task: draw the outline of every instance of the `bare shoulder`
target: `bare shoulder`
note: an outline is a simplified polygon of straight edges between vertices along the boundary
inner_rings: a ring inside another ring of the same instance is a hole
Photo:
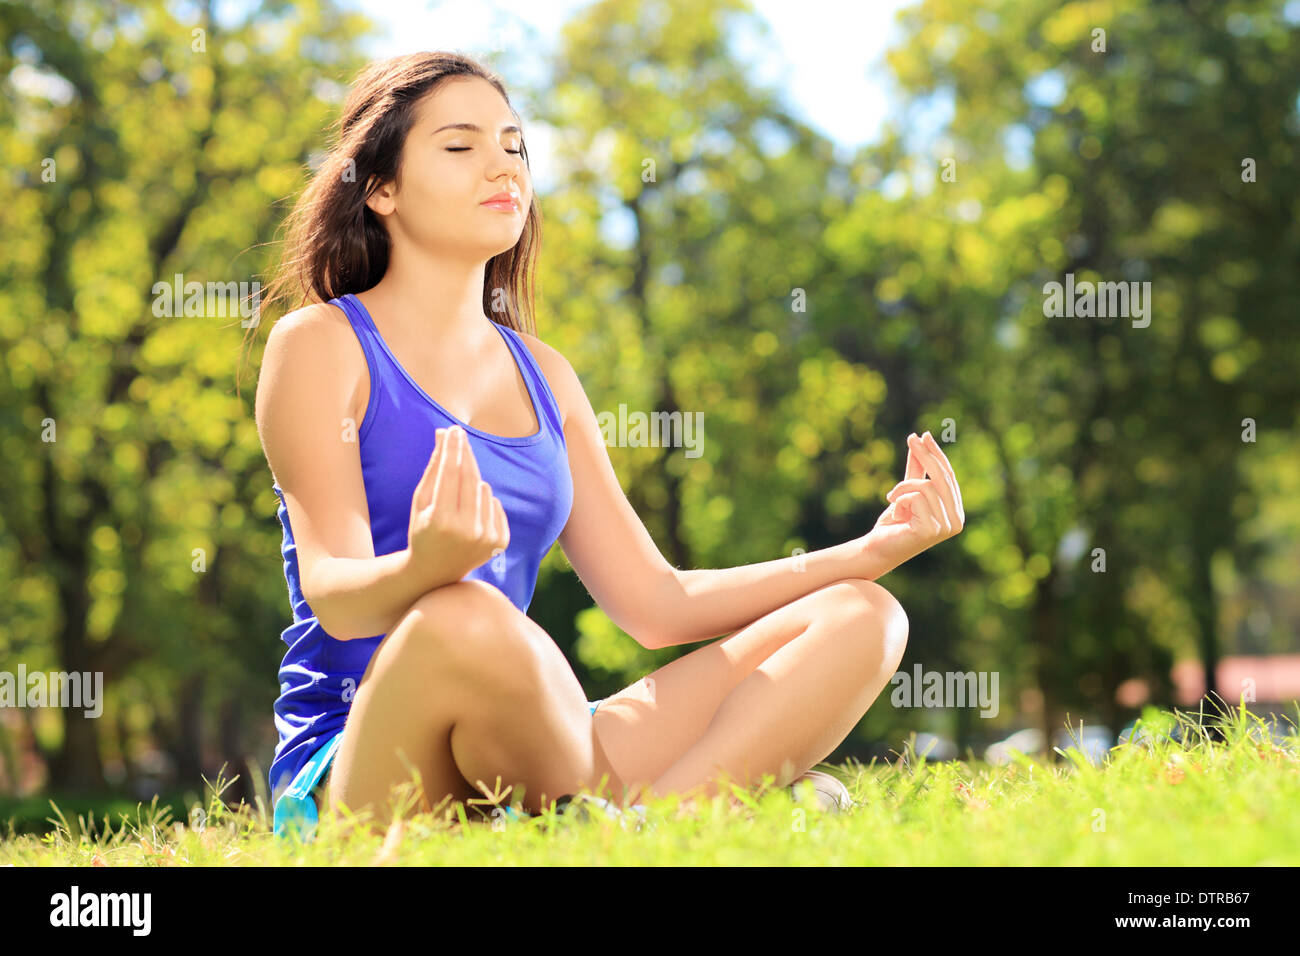
[[[278,336],[281,340],[309,338],[318,341],[323,337],[328,341],[346,331],[350,334],[350,323],[341,309],[328,303],[313,303],[285,313],[272,327],[270,336]]]
[[[313,402],[326,401],[331,408],[338,399],[352,407],[367,382],[365,360],[347,317],[339,308],[328,303],[312,303],[287,313],[274,323],[268,336],[259,379],[260,404],[267,404],[271,392],[280,392],[280,386],[297,396],[310,395]]]
[[[519,334],[537,361],[560,407],[562,418],[566,419],[570,410],[577,407],[573,402],[576,390],[581,391],[581,385],[577,375],[571,364],[561,352],[532,334],[521,332]]]
[[[544,367],[544,371],[549,371],[547,364],[552,364],[558,369],[562,367],[569,367],[568,361],[559,351],[536,336],[525,332],[519,332],[520,337],[524,340],[539,362]]]

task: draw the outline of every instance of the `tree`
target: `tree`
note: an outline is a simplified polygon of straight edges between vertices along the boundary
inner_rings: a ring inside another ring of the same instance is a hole
[[[1256,510],[1258,491],[1243,480],[1255,446],[1241,440],[1246,417],[1285,429],[1296,416],[1295,342],[1288,325],[1296,303],[1295,177],[1244,180],[1245,156],[1281,166],[1295,156],[1298,68],[1295,24],[1282,23],[1279,3],[958,3],[930,0],[903,14],[907,37],[889,59],[914,111],[950,103],[951,117],[937,141],[918,144],[899,133],[864,157],[864,166],[900,160],[900,173],[925,186],[887,199],[877,193],[862,196],[858,231],[845,243],[845,267],[869,272],[886,329],[879,338],[925,384],[930,418],[950,417],[963,437],[951,457],[971,482],[968,530],[959,541],[992,579],[991,596],[1017,612],[993,660],[1013,660],[1022,634],[1028,635],[1046,737],[1060,725],[1065,707],[1089,706],[1116,720],[1115,687],[1136,670],[1167,691],[1169,658],[1195,647],[1211,687],[1220,644],[1211,560],[1220,551],[1251,559],[1238,545],[1239,521]],[[1151,319],[1049,316],[1045,286],[1069,275],[1081,282],[1151,282]]]
[[[77,672],[102,671],[112,699],[105,713],[118,728],[156,726],[191,781],[200,765],[198,725],[206,688],[224,692],[225,708],[237,710],[248,686],[263,686],[247,669],[249,655],[266,664],[269,609],[283,602],[283,584],[264,574],[270,536],[251,533],[270,487],[250,408],[230,390],[257,259],[238,260],[279,222],[275,202],[291,188],[320,129],[342,74],[357,64],[350,47],[361,23],[328,3],[263,3],[235,23],[217,19],[211,3],[199,7],[194,22],[180,20],[171,5],[68,2],[0,5],[6,108],[0,116],[0,140],[20,188],[0,212],[10,244],[0,298],[1,330],[9,370],[2,397],[4,563],[14,571],[3,598],[5,656]],[[61,743],[46,755],[54,785],[100,785],[104,781],[96,726],[76,708],[65,708]],[[183,295],[170,295],[178,274]]]

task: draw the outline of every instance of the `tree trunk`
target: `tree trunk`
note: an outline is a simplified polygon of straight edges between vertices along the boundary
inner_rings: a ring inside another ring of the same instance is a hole
[[[178,713],[178,735],[173,753],[176,771],[176,784],[181,787],[202,785],[202,694],[204,679],[203,674],[194,674],[186,678],[181,686]]]
[[[1063,727],[1064,719],[1057,682],[1058,661],[1059,657],[1060,607],[1054,584],[1058,573],[1057,565],[1053,563],[1047,574],[1037,582],[1031,614],[1031,641],[1035,651],[1035,671],[1037,683],[1042,697],[1042,706],[1039,725],[1043,735],[1043,757],[1049,761],[1053,759],[1052,740],[1054,733]]]
[[[234,780],[220,797],[223,802],[232,807],[242,801],[252,804],[255,794],[245,756],[245,749],[243,745],[242,712],[238,698],[227,698],[221,703],[219,721],[220,754],[225,766],[221,772],[223,780]]]
[[[60,665],[68,674],[93,675],[94,667],[91,650],[87,642],[87,621],[90,599],[87,587],[87,554],[82,543],[61,550],[57,587],[61,606],[64,611],[60,642]],[[98,746],[97,719],[85,716],[84,707],[65,706],[61,708],[65,737],[50,766],[50,786],[81,790],[104,790],[106,785]]]
[[[3,759],[4,769],[0,781],[5,782],[7,791],[15,794],[19,794],[19,785],[21,781],[21,761],[18,756],[16,747],[5,720],[0,719],[0,755]]]
[[[1217,715],[1226,707],[1239,704],[1240,690],[1226,692],[1217,686],[1217,669],[1220,656],[1218,636],[1218,603],[1212,580],[1213,543],[1204,535],[1193,534],[1192,565],[1193,586],[1190,598],[1192,612],[1197,625],[1197,642],[1202,664],[1205,695],[1215,694],[1205,704],[1206,716]],[[1214,727],[1207,727],[1207,732],[1214,736]]]
[[[659,458],[660,468],[666,488],[666,514],[665,518],[666,544],[670,562],[674,567],[688,569],[693,566],[685,544],[682,531],[681,490],[681,479],[669,466],[669,459],[680,450],[668,445],[661,450]],[[669,415],[667,421],[672,422],[672,414],[680,411],[672,386],[665,371],[660,384],[660,409]],[[671,431],[668,437],[671,442]]]
[[[126,722],[126,708],[120,708],[117,715],[116,726],[117,741],[123,766],[123,779],[122,786],[126,793],[134,793],[137,776],[135,768],[131,758],[130,748],[131,740],[129,729]]]

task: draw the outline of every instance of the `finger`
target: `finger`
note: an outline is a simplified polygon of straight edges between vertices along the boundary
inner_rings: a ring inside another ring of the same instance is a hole
[[[949,515],[964,521],[964,511],[961,504],[960,492],[954,472],[950,463],[940,447],[938,442],[931,433],[927,432],[925,436],[926,446],[937,462],[942,471],[944,479],[950,490],[950,502],[954,508]]]
[[[951,477],[956,498],[957,509],[960,522],[964,525],[964,504],[961,491],[960,486],[955,474],[955,470],[944,452],[940,444],[936,442],[935,447],[938,454],[947,468]]]
[[[457,497],[458,509],[467,511],[472,515],[476,506],[477,486],[469,480],[470,465],[469,460],[472,456],[472,452],[469,448],[468,436],[460,426],[452,426],[454,441],[449,451],[455,459],[455,480],[458,490]]]
[[[939,493],[939,487],[933,479],[924,482],[917,492],[922,498],[919,508],[915,509],[921,513],[927,524],[933,523],[932,531],[947,535],[952,533],[952,524],[946,512],[944,503]]]
[[[926,435],[929,436],[930,445],[929,446],[934,454],[951,470],[951,464],[948,458],[942,448],[942,443],[938,442],[931,433],[927,432]]]
[[[492,491],[487,482],[480,480],[475,513],[474,531],[476,539],[490,541],[494,516],[492,505]]]
[[[912,492],[901,496],[892,503],[894,521],[898,523],[910,524],[913,518],[918,512],[923,500],[919,492]]]
[[[908,454],[905,471],[905,479],[918,478],[924,477],[924,468],[915,453],[912,443],[913,439],[916,437],[914,433],[908,436]]]
[[[921,483],[939,481],[934,476],[920,479],[907,479],[896,484],[886,495],[887,500],[894,500],[903,490],[919,490]]]
[[[482,481],[468,434],[463,428],[457,426],[458,438],[458,469],[460,477],[460,492],[459,497],[460,507],[468,510],[472,514],[477,506],[478,483]]]
[[[500,535],[499,542],[503,550],[508,548],[510,540],[510,534],[508,518],[505,512],[504,507],[500,500],[494,497],[493,501],[499,521],[498,528]]]
[[[459,429],[464,440],[465,460],[465,465],[469,479],[471,483],[471,488],[475,487],[475,483],[482,479],[476,456],[473,451],[473,447],[469,439],[469,434],[462,429]]]
[[[455,448],[454,436],[448,428],[443,433],[444,450],[438,461],[432,506],[436,511],[455,512],[458,504],[459,484],[456,473]]]
[[[893,501],[904,492],[918,491],[929,479],[922,478],[918,479],[910,479],[900,482],[892,488],[886,497],[888,501]]]
[[[475,493],[475,507],[477,511],[475,527],[478,535],[485,536],[490,534],[493,512],[491,505],[492,493],[491,486],[482,478],[472,446],[466,434],[464,468],[466,480]]]
[[[430,508],[435,500],[440,464],[446,457],[445,452],[446,440],[444,430],[436,430],[435,435],[435,447],[426,466],[426,471],[422,478],[423,490],[417,485],[416,497],[417,505],[421,510]]]
[[[952,519],[957,514],[954,493],[947,480],[946,473],[938,458],[930,449],[923,439],[917,438],[913,443],[916,448],[918,456],[933,482],[933,487],[944,504],[944,516]]]
[[[500,549],[499,543],[501,534],[500,521],[496,505],[496,500],[489,490],[485,513],[486,517],[486,539],[493,546],[493,558]]]
[[[428,506],[432,499],[433,488],[436,478],[436,470],[442,444],[440,429],[435,438],[435,445],[413,495],[413,507],[417,510],[422,510]]]

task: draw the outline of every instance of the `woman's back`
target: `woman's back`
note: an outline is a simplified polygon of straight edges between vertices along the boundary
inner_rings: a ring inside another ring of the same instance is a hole
[[[314,315],[291,316],[274,361],[266,363],[266,399],[259,381],[259,425],[273,471],[283,533],[282,552],[293,620],[281,635],[288,647],[279,672],[280,694],[274,709],[280,740],[269,772],[273,801],[316,747],[343,726],[355,690],[384,633],[341,640],[325,630],[305,597],[301,572],[323,556],[372,557],[406,548],[412,495],[434,448],[436,430],[458,423],[465,431],[482,476],[504,508],[511,528],[507,550],[464,576],[496,585],[522,612],[530,605],[540,563],[568,521],[573,493],[560,412],[546,379],[521,336],[502,325],[491,323],[504,340],[528,390],[538,428],[533,434],[514,437],[491,434],[461,422],[432,399],[397,360],[361,301],[349,294],[312,308]],[[355,345],[359,343],[368,373],[356,388],[349,383],[349,362],[359,363]],[[346,319],[352,357],[343,352],[339,319]],[[355,398],[367,394],[360,421],[354,421]],[[299,542],[294,529],[305,529]]]

